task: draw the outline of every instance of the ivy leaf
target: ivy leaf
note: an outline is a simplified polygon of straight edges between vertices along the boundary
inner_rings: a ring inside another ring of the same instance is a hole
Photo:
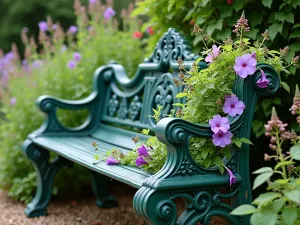
[[[299,28],[300,27],[300,23],[298,23],[294,25],[293,28],[294,29]]]
[[[240,0],[236,1],[234,1],[233,6],[233,7],[237,13],[239,11],[243,8],[244,4],[244,1]]]
[[[252,39],[256,39],[256,37],[259,31],[259,29],[255,28],[253,30],[252,28],[249,32],[245,33],[245,36],[250,37]]]
[[[223,26],[223,19],[221,19],[219,20],[215,23],[207,26],[206,31],[211,34],[212,33],[216,30],[221,30]]]
[[[287,91],[290,93],[290,88],[288,84],[284,82],[281,82],[282,87]]]
[[[232,15],[233,9],[231,6],[225,5],[227,6],[225,6],[220,9],[220,18],[223,19],[227,17],[230,17]]]
[[[253,186],[253,190],[260,186],[261,185],[265,182],[273,175],[273,170],[272,172],[268,172],[262,173],[258,176],[255,178]]]
[[[258,205],[265,205],[277,198],[280,197],[281,197],[281,195],[277,193],[271,192],[266,192],[268,193],[260,194],[253,202],[253,204]]]
[[[297,218],[298,217],[297,208],[284,208],[282,212],[282,216],[284,221],[287,225],[293,225]]]
[[[290,148],[290,153],[293,159],[294,158],[296,160],[300,160],[300,146],[294,146]]]
[[[223,30],[217,32],[216,35],[217,38],[221,40],[226,40],[231,34],[231,29],[227,27],[228,28],[222,29]]]
[[[270,8],[271,8],[271,7],[273,0],[262,0],[262,4],[267,7]]]
[[[243,205],[239,206],[233,210],[230,214],[233,215],[245,215],[252,214],[256,212],[257,212],[257,210],[254,206],[250,205]]]
[[[289,39],[294,38],[296,38],[300,37],[300,30],[297,30],[293,31],[289,37]]]
[[[300,204],[300,190],[294,190],[289,192],[288,192],[285,194],[289,199],[290,200],[297,203],[298,204]]]
[[[283,28],[283,24],[281,23],[274,23],[269,27],[269,31],[271,40],[274,40],[275,36],[276,38],[277,33],[281,33]]]

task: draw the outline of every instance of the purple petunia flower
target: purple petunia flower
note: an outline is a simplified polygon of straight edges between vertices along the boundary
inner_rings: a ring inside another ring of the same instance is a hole
[[[12,106],[16,104],[16,98],[14,97],[10,99],[10,103]]]
[[[48,26],[47,22],[43,21],[42,21],[38,23],[38,26],[41,31],[46,32],[48,30]]]
[[[149,163],[145,161],[143,157],[144,156],[140,156],[140,157],[136,159],[136,166],[138,167],[145,164],[147,164]]]
[[[231,96],[226,98],[225,101],[225,103],[223,107],[223,112],[228,114],[233,117],[237,115],[241,115],[242,114],[245,107],[245,104],[236,97],[238,96],[232,95]]]
[[[81,54],[79,52],[75,52],[73,55],[74,60],[76,61],[80,61],[81,59]]]
[[[96,4],[97,2],[97,0],[89,0],[89,4]]]
[[[137,149],[137,150],[139,154],[139,156],[141,156],[150,157],[150,156],[147,149],[143,144],[142,146]]]
[[[116,160],[116,159],[111,156],[109,156],[106,161],[106,164],[109,165],[118,165],[119,163],[120,162]]]
[[[249,54],[248,53],[240,57],[236,57],[235,62],[234,69],[237,75],[238,75],[242,78],[246,78],[248,75],[252,75],[255,72],[256,68],[257,60]]]
[[[234,175],[232,171],[224,165],[223,164],[224,167],[227,171],[230,177],[229,182],[230,180],[230,185],[231,187],[233,183],[234,184],[237,180],[237,179]]]
[[[109,20],[116,14],[114,10],[110,7],[108,7],[105,11],[103,15],[105,19],[105,20]]]
[[[231,143],[231,139],[233,135],[232,134],[230,131],[225,132],[225,133],[221,131],[219,131],[219,132],[212,135],[213,140],[212,141],[215,146],[219,146],[223,148],[224,147],[227,145],[229,145]]]
[[[4,63],[9,63],[13,58],[14,60],[15,54],[13,52],[9,52],[5,54],[4,59]]]
[[[73,34],[77,33],[78,32],[78,28],[74,25],[71,25],[68,30],[68,32],[72,33]]]
[[[256,59],[256,52],[255,52],[251,54],[251,58],[252,57]]]
[[[211,130],[215,133],[219,133],[217,132],[221,131],[225,133],[229,130],[230,127],[228,118],[224,117],[222,117],[218,114],[213,117],[213,118],[209,120],[209,123],[211,127]]]
[[[256,82],[259,88],[266,88],[270,82],[266,77],[266,76],[263,70],[261,70],[261,78]]]
[[[71,60],[67,63],[67,67],[70,69],[72,69],[76,68],[77,64],[76,61],[72,60]]]
[[[220,47],[218,47],[215,45],[213,45],[212,48],[212,52],[207,55],[205,59],[206,62],[210,63],[219,55],[220,51]]]

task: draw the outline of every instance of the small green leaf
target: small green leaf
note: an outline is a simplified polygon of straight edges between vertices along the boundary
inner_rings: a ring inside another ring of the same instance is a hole
[[[276,224],[278,215],[273,210],[269,209],[263,209],[258,212],[252,215],[250,220],[251,224],[258,225],[274,225]]]
[[[241,138],[240,141],[243,143],[253,145],[253,144],[249,139],[245,138]]]
[[[278,179],[274,181],[276,182],[274,183],[281,184],[287,184],[289,181],[289,179]]]
[[[284,82],[281,82],[282,87],[287,91],[290,93],[290,88],[288,84]]]
[[[172,104],[173,106],[184,107],[185,105],[181,103],[176,103]]]
[[[277,164],[274,169],[275,170],[276,170],[281,167],[284,166],[290,165],[295,163],[291,161],[282,161],[284,162],[277,163]]]
[[[294,190],[289,192],[288,192],[285,194],[289,199],[290,200],[297,203],[298,204],[300,204],[300,190]]]
[[[289,39],[292,38],[299,38],[300,36],[300,30],[296,30],[294,31],[290,34]]]
[[[253,202],[253,204],[258,205],[265,205],[277,198],[281,196],[280,194],[272,192],[266,192],[268,193],[260,194]]]
[[[252,214],[256,212],[257,212],[257,210],[254,206],[250,205],[243,205],[239,206],[233,210],[230,214],[233,215],[245,215]]]
[[[240,139],[236,138],[234,138],[233,140],[232,138],[232,143],[233,143],[239,148],[241,148],[242,144],[242,141]]]
[[[273,169],[270,167],[263,167],[251,173],[255,174],[259,174],[269,172],[273,172]]]
[[[270,8],[271,8],[271,7],[273,0],[262,0],[262,4],[267,7]]]
[[[290,153],[293,159],[298,160],[300,160],[300,146],[294,146],[290,148]]]
[[[99,155],[94,155],[94,159],[97,160],[99,160],[99,158],[100,160]]]
[[[297,208],[284,208],[282,212],[282,216],[284,221],[287,225],[293,225],[297,218],[298,217]]]
[[[253,186],[253,190],[260,186],[261,185],[265,182],[273,175],[273,171],[271,172],[266,172],[259,175],[255,178]]]
[[[284,200],[280,198],[281,199],[277,199],[273,201],[273,209],[275,212],[279,212],[283,206],[285,202],[284,201]]]
[[[187,96],[187,93],[178,93],[176,96],[176,98],[182,98]]]
[[[141,133],[143,133],[145,135],[149,135],[150,129],[143,129]]]
[[[275,36],[276,38],[277,33],[281,33],[283,28],[283,24],[281,23],[274,23],[269,27],[269,31],[271,40],[274,40]]]

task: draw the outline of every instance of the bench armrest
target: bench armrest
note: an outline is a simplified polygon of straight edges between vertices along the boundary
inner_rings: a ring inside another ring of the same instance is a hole
[[[36,104],[40,109],[42,111],[47,115],[47,119],[44,122],[40,129],[33,133],[32,135],[37,136],[35,135],[50,134],[52,135],[57,133],[62,134],[79,134],[81,135],[85,133],[89,133],[94,128],[97,123],[98,119],[98,115],[99,109],[98,111],[99,103],[98,105],[99,100],[97,92],[91,92],[93,93],[86,98],[81,100],[66,100],[50,96],[40,96],[37,100]],[[62,125],[59,121],[56,113],[57,109],[77,110],[82,109],[87,109],[89,112],[89,116],[87,120],[83,124],[78,127],[73,128],[69,128]]]

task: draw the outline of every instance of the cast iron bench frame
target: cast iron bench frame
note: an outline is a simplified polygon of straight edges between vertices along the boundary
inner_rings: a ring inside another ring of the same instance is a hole
[[[184,60],[186,68],[189,69],[198,56],[192,53],[189,43],[175,30],[170,28],[159,41],[151,57],[147,58],[140,64],[134,77],[129,80],[122,65],[112,63],[98,68],[94,74],[93,91],[90,96],[82,100],[69,101],[47,96],[41,96],[37,102],[38,107],[46,114],[47,118],[40,129],[30,134],[22,147],[24,153],[33,163],[36,169],[38,186],[35,197],[27,206],[24,213],[29,217],[47,215],[47,206],[51,197],[54,176],[61,167],[71,165],[72,161],[88,168],[92,171],[93,179],[92,185],[97,199],[96,203],[100,207],[112,207],[117,205],[116,201],[109,193],[106,186],[106,176],[138,188],[133,200],[133,206],[137,214],[154,224],[194,224],[198,221],[207,225],[213,216],[220,216],[233,224],[249,224],[249,217],[237,217],[229,215],[230,211],[237,206],[252,201],[249,171],[249,145],[243,144],[241,149],[232,146],[232,156],[228,159],[224,159],[224,163],[232,170],[237,178],[237,183],[230,188],[228,175],[220,175],[217,168],[206,169],[196,164],[189,153],[189,140],[193,137],[211,138],[212,133],[208,124],[195,124],[176,118],[162,118],[156,126],[154,119],[148,116],[152,113],[152,109],[162,104],[164,114],[168,114],[173,103],[184,100],[174,98],[177,93],[182,91],[182,87],[178,87],[173,83],[173,78],[177,77],[179,71],[177,62],[178,56]],[[137,168],[122,166],[108,166],[103,162],[92,164],[94,153],[91,146],[91,140],[101,140],[100,148],[117,146],[126,152],[134,147],[131,137],[137,136],[136,129],[150,128],[161,142],[167,145],[168,155],[164,167],[153,176]],[[234,118],[230,118],[231,130],[238,137],[250,138],[252,120],[257,99],[261,95],[268,96],[276,92],[280,84],[279,76],[271,66],[264,64],[258,64],[255,74],[244,79],[237,77],[232,91],[246,104],[246,108],[241,116]],[[58,108],[71,110],[88,109],[90,114],[86,122],[77,128],[65,128],[57,119],[56,112]],[[259,89],[256,84],[260,74],[259,69],[263,70],[271,82],[266,89]],[[186,204],[186,210],[177,218],[177,210],[174,201],[177,197],[184,200]],[[57,160],[49,162],[49,150],[58,154]],[[110,126],[115,124],[132,127],[134,131]],[[231,200],[231,207],[222,201],[227,199]],[[205,68],[206,64],[201,62],[200,67]],[[224,193],[220,189],[229,191]]]

